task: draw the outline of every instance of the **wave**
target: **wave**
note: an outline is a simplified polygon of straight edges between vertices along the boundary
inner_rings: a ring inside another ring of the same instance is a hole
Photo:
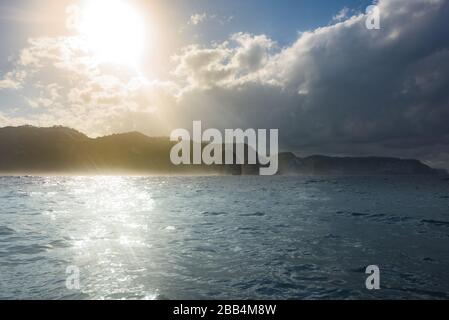
[[[430,224],[432,225],[444,227],[449,227],[449,223],[448,221],[432,220],[424,219],[420,221],[423,223]]]
[[[7,236],[14,235],[16,232],[12,229],[8,227],[4,226],[0,226],[0,236]]]
[[[216,216],[225,215],[229,214],[227,212],[219,211],[211,211],[213,212],[205,211],[207,212],[203,212],[202,214],[208,216]]]
[[[261,217],[267,215],[263,212],[253,212],[255,213],[250,213],[240,214],[240,216],[247,217]]]

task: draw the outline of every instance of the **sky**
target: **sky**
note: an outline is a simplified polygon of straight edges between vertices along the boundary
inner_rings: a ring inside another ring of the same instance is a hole
[[[366,8],[374,1],[354,0],[238,1],[196,0],[2,0],[0,9],[0,126],[31,124],[39,126],[65,125],[74,128],[92,137],[121,132],[138,131],[154,136],[168,135],[176,128],[191,128],[193,120],[202,120],[204,127],[279,129],[280,146],[299,155],[322,154],[348,156],[390,156],[420,159],[436,167],[449,168],[449,27],[449,0],[376,0],[380,15],[380,30],[368,29]]]

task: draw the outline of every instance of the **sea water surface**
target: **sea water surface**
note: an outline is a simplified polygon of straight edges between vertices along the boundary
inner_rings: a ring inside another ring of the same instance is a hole
[[[6,177],[0,178],[0,299],[383,299],[445,299],[449,298],[449,181],[439,177]],[[379,265],[381,290],[369,291],[365,286],[367,265]],[[73,267],[79,270],[80,289],[67,289],[67,278],[72,275]]]

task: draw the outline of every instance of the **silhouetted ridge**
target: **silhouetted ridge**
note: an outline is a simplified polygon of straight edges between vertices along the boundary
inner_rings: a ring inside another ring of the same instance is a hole
[[[259,173],[259,165],[194,165],[174,166],[170,160],[170,152],[175,142],[170,142],[167,137],[150,137],[138,132],[131,132],[106,136],[93,139],[73,129],[59,126],[48,128],[42,128],[30,126],[0,128],[0,173],[7,174],[41,174],[45,173],[62,174],[189,174],[250,175]],[[316,155],[304,158],[297,157],[292,153],[279,153],[279,174],[298,175],[348,175],[405,174],[436,174],[442,172],[433,169],[417,160],[406,160],[394,158],[370,157],[361,158],[355,157],[331,157]],[[247,145],[244,150],[249,150]]]
[[[280,167],[280,174],[294,174],[347,175],[377,175],[422,174],[441,174],[442,171],[433,169],[418,160],[410,159],[403,159],[387,157],[333,157],[318,155],[302,158],[297,157],[292,153],[283,153],[279,155]]]
[[[150,137],[138,132],[131,132],[106,136],[93,139],[73,129],[62,127],[41,128],[30,126],[0,128],[0,172],[4,174],[39,174],[43,173],[64,174],[214,174],[240,174],[241,166],[228,165],[220,166],[174,166],[170,160],[170,151],[174,144],[166,137]]]

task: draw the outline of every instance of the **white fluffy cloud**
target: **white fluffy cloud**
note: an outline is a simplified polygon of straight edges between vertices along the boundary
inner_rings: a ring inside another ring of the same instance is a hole
[[[162,111],[161,106],[175,103],[176,88],[172,82],[155,80],[149,81],[134,71],[111,66],[99,65],[89,53],[80,37],[71,36],[69,37],[31,38],[27,47],[22,50],[14,63],[14,70],[5,74],[0,83],[0,89],[20,90],[32,111],[22,108],[20,113],[30,115],[21,117],[1,113],[2,124],[29,124],[43,126],[64,125],[76,128],[94,136],[117,132],[142,129],[145,123],[151,127],[144,131],[149,134],[156,134],[168,130],[165,123],[160,123],[157,112]]]
[[[200,88],[210,88],[216,86],[234,86],[240,83],[255,80],[259,72],[265,67],[269,60],[271,50],[276,44],[264,35],[255,36],[244,33],[239,33],[231,36],[229,41],[207,48],[196,45],[192,45],[184,49],[181,55],[173,57],[177,63],[177,67],[174,73],[177,81],[185,81],[191,89]]]

